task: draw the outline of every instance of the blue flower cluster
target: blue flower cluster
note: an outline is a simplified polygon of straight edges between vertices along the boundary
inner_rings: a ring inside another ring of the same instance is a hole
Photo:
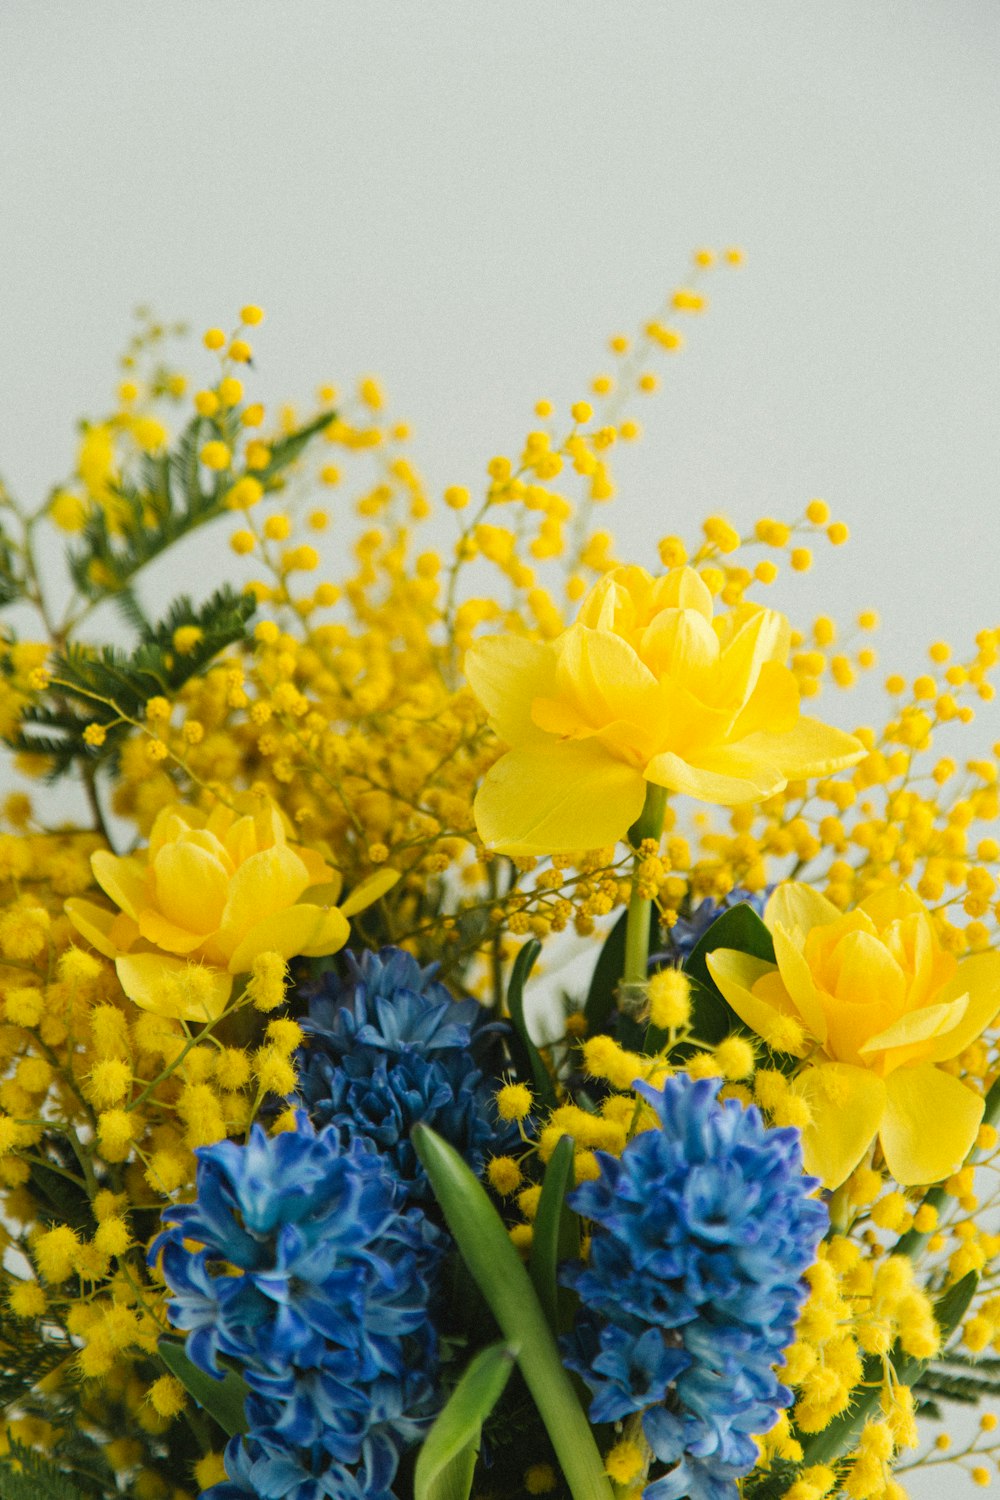
[[[195,1201],[167,1210],[168,1227],[151,1246],[173,1295],[170,1312],[174,1325],[187,1332],[187,1354],[204,1371],[219,1375],[219,1355],[236,1360],[251,1390],[245,1406],[251,1435],[232,1439],[225,1458],[230,1479],[206,1492],[214,1500],[259,1496],[271,1500],[389,1500],[399,1452],[420,1438],[433,1412],[438,1341],[432,1323],[436,1281],[446,1241],[417,1206],[410,1206],[390,1164],[360,1140],[344,1146],[335,1127],[315,1130],[303,1113],[295,1130],[270,1137],[256,1125],[246,1146],[226,1141],[199,1150]],[[202,1246],[192,1254],[185,1241]]]
[[[351,974],[346,983],[330,972],[306,993],[309,1013],[302,1023],[310,1042],[298,1055],[301,1097],[316,1124],[336,1126],[343,1141],[361,1137],[371,1142],[416,1200],[431,1200],[429,1184],[409,1137],[412,1124],[422,1120],[456,1148],[477,1173],[487,1154],[502,1154],[517,1142],[516,1129],[497,1119],[491,1087],[474,1061],[497,1029],[477,1001],[456,1002],[434,975],[434,967],[424,969],[405,951],[387,947],[379,953],[346,954]]]
[[[565,1351],[566,1363],[586,1380],[593,1394],[591,1421],[611,1423],[641,1411],[643,1430],[658,1460],[673,1467],[646,1487],[645,1500],[736,1500],[735,1479],[751,1469],[758,1456],[750,1435],[767,1431],[792,1397],[771,1368],[789,1343],[805,1290],[802,1280],[827,1225],[827,1208],[810,1195],[819,1183],[802,1175],[800,1136],[795,1129],[765,1130],[758,1110],[716,1098],[720,1082],[676,1075],[661,1090],[635,1085],[659,1114],[660,1127],[635,1136],[618,1160],[600,1152],[600,1177],[575,1189],[570,1204],[594,1225],[589,1263],[568,1268],[563,1277],[579,1294],[584,1310]]]

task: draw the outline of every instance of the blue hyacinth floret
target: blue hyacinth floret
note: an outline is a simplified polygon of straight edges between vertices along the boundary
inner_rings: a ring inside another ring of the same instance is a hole
[[[660,1127],[633,1137],[619,1159],[599,1152],[600,1177],[577,1188],[569,1202],[594,1225],[589,1262],[567,1268],[563,1278],[580,1296],[583,1311],[564,1352],[566,1361],[592,1389],[591,1421],[612,1423],[641,1412],[643,1431],[657,1459],[673,1468],[647,1486],[644,1500],[736,1500],[736,1479],[752,1469],[758,1454],[750,1435],[768,1431],[792,1397],[772,1369],[790,1342],[805,1289],[802,1279],[827,1226],[827,1209],[810,1195],[819,1183],[802,1175],[800,1136],[794,1128],[765,1130],[759,1112],[734,1100],[718,1101],[719,1081],[676,1075],[659,1090],[640,1083],[635,1085],[659,1115]]]
[[[474,1060],[497,1029],[477,1001],[456,1002],[445,987],[434,978],[435,967],[422,968],[406,951],[387,947],[379,953],[346,954],[350,972],[346,982],[330,972],[306,993],[309,1013],[302,1023],[309,1040],[298,1056],[301,1097],[316,1124],[335,1126],[344,1142],[359,1137],[372,1142],[416,1200],[429,1201],[433,1195],[409,1137],[412,1126],[422,1120],[453,1146],[478,1173],[487,1155],[503,1154],[519,1140],[515,1128],[497,1119],[492,1090]]]
[[[392,1500],[391,1486],[400,1452],[421,1438],[433,1413],[437,1341],[431,1318],[445,1238],[407,1198],[389,1163],[359,1139],[344,1147],[336,1127],[315,1130],[303,1113],[295,1130],[269,1136],[255,1125],[245,1146],[227,1140],[199,1150],[195,1201],[166,1211],[169,1226],[152,1245],[151,1257],[162,1252],[162,1270],[173,1295],[169,1316],[187,1335],[186,1352],[195,1365],[211,1374],[220,1374],[219,1356],[235,1360],[251,1389],[245,1405],[250,1434],[230,1441],[225,1459],[230,1479],[205,1492],[215,1500],[232,1500],[251,1495],[280,1500]],[[185,1240],[203,1247],[192,1253]]]

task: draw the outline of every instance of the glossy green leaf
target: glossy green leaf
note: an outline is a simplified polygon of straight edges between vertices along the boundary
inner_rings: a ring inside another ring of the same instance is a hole
[[[518,1352],[515,1346],[500,1341],[481,1351],[469,1364],[424,1441],[417,1459],[414,1483],[414,1500],[468,1500],[480,1444],[482,1425],[502,1395]]]
[[[529,1034],[524,1013],[524,989],[531,971],[541,951],[541,944],[532,938],[520,948],[515,959],[508,988],[507,1001],[512,1031],[508,1044],[518,1076],[531,1085],[539,1101],[548,1108],[555,1107],[556,1100],[553,1082],[542,1058]]]
[[[250,1394],[249,1387],[239,1374],[231,1370],[226,1372],[221,1380],[215,1379],[201,1370],[189,1360],[182,1344],[164,1337],[159,1341],[158,1352],[167,1369],[177,1378],[201,1408],[214,1418],[229,1437],[248,1430],[244,1407],[246,1397]]]
[[[691,983],[692,1029],[700,1044],[716,1045],[734,1031],[744,1032],[746,1028],[715,985],[706,964],[706,955],[720,948],[732,949],[775,963],[773,942],[769,931],[752,907],[744,902],[727,909],[704,934],[683,966]],[[651,1027],[646,1038],[645,1051],[657,1052],[667,1041],[665,1034]]]
[[[529,1275],[550,1327],[555,1334],[568,1331],[572,1318],[573,1298],[568,1289],[558,1285],[557,1274],[559,1264],[578,1257],[580,1244],[579,1218],[567,1204],[566,1195],[573,1188],[575,1144],[571,1136],[562,1136],[547,1165],[534,1223],[529,1266]]]
[[[415,1125],[411,1137],[452,1235],[507,1341],[519,1347],[518,1364],[550,1439],[573,1500],[612,1500],[612,1491],[593,1434],[559,1354],[557,1345],[528,1275],[501,1220],[483,1188],[460,1155],[425,1124]]]

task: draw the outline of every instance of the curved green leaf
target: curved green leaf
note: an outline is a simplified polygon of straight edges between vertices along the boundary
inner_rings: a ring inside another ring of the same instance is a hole
[[[556,1103],[555,1090],[548,1070],[529,1034],[524,1015],[524,987],[541,950],[541,944],[535,939],[531,939],[520,948],[514,961],[507,996],[507,1002],[512,1030],[509,1040],[510,1051],[518,1074],[524,1081],[530,1080],[536,1095],[543,1105],[552,1109]]]
[[[182,1344],[163,1337],[159,1342],[158,1351],[166,1367],[181,1383],[201,1408],[214,1418],[229,1436],[248,1431],[248,1425],[244,1410],[244,1403],[250,1392],[246,1382],[234,1370],[227,1371],[221,1380],[215,1379],[198,1368],[187,1357]]]
[[[594,1438],[529,1277],[500,1218],[478,1180],[455,1149],[424,1124],[414,1126],[411,1137],[459,1251],[480,1288],[505,1338],[519,1346],[518,1364],[547,1431],[573,1500],[612,1500],[612,1491]]]
[[[564,1135],[559,1141],[547,1165],[534,1223],[529,1268],[529,1275],[550,1327],[555,1334],[567,1331],[572,1319],[572,1298],[568,1290],[557,1285],[558,1263],[578,1257],[580,1242],[579,1219],[566,1203],[566,1195],[573,1188],[575,1144],[571,1136]]]
[[[417,1458],[414,1483],[414,1500],[467,1500],[471,1488],[483,1423],[502,1395],[518,1352],[516,1347],[501,1341],[484,1349],[470,1362],[427,1436]]]

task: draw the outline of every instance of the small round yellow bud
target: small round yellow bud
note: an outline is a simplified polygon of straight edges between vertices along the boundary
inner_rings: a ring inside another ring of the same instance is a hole
[[[206,331],[203,337],[204,346],[211,350],[217,350],[223,347],[226,341],[225,333],[221,329],[213,327]]]
[[[255,326],[260,324],[263,320],[265,316],[263,309],[256,305],[252,304],[247,304],[241,310],[240,316],[243,324],[250,326]]]

